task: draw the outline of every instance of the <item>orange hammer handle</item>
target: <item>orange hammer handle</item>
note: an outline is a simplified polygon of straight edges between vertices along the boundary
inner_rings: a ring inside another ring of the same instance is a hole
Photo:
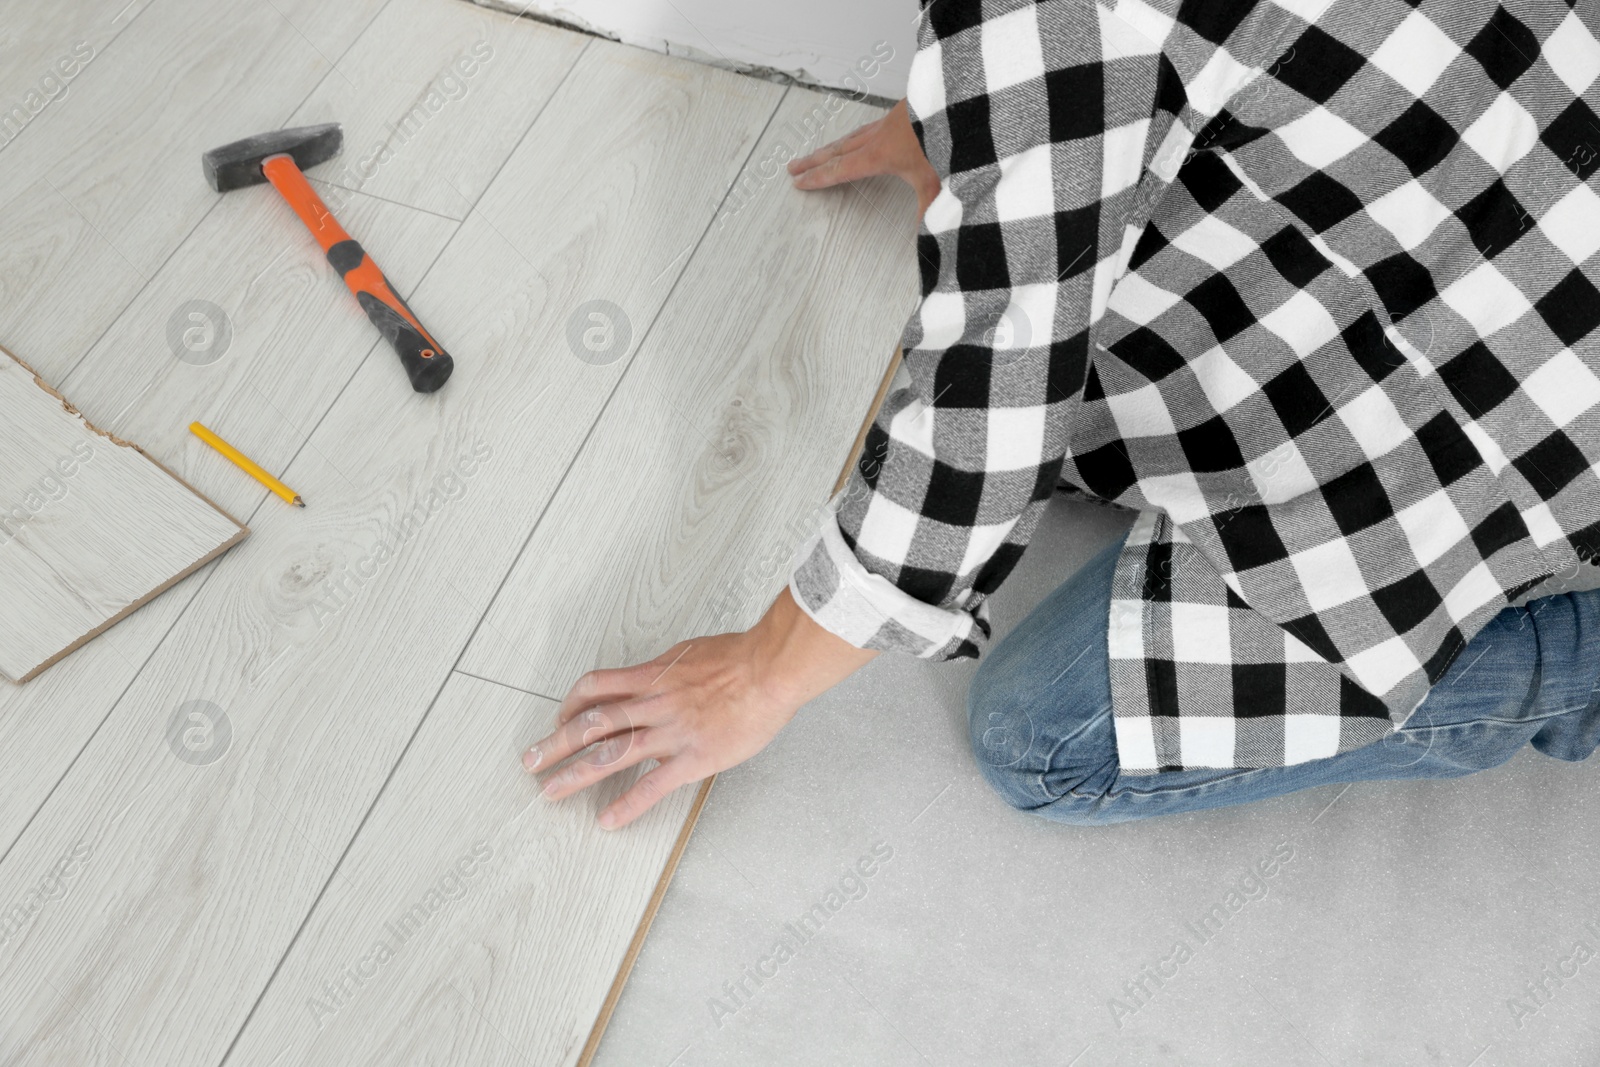
[[[291,157],[285,154],[267,158],[262,164],[262,171],[318,242],[325,254],[335,245],[352,239],[334,217]]]
[[[363,248],[343,229],[289,155],[271,156],[261,163],[263,173],[305,225],[376,327],[397,351],[416,391],[431,392],[442,386],[454,367],[450,355],[434,340]]]

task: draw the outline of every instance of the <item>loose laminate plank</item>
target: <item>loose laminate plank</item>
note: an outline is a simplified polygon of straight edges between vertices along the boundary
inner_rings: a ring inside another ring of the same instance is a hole
[[[23,682],[243,539],[247,529],[137,448],[90,425],[58,395],[37,380],[31,369],[0,350],[0,456],[0,589],[0,674],[14,682]]]
[[[387,359],[368,358],[283,477],[321,507],[260,509],[253,537],[216,570],[0,866],[0,901],[22,899],[63,853],[81,842],[92,854],[65,890],[0,949],[0,1055],[28,1063],[213,1065],[223,1056],[445,679],[627,363],[583,361],[568,346],[568,320],[601,292],[648,324],[766,123],[782,89],[729,73],[596,40],[410,300],[432,330],[451,339],[458,370],[441,393],[418,397]],[[196,766],[174,757],[166,731],[175,712],[204,700],[228,723],[214,760]],[[459,803],[455,782],[435,781],[434,804]]]

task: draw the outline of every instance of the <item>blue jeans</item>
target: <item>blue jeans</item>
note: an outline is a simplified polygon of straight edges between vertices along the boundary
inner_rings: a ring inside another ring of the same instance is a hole
[[[1325,784],[1371,780],[1457,777],[1504,763],[1526,742],[1545,755],[1571,761],[1586,759],[1600,741],[1600,591],[1557,594],[1503,610],[1466,647],[1403,727],[1375,743],[1337,755],[1292,766],[1255,769],[1199,769],[1130,776],[1120,773],[1113,723],[1106,634],[1113,571],[1121,544],[1114,544],[1057,588],[984,657],[967,696],[971,745],[987,780],[1011,806],[1065,823],[1104,824],[1237,804]]]

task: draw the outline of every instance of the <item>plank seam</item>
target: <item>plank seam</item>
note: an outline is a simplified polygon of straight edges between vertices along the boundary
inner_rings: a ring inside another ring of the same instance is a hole
[[[577,1061],[576,1067],[590,1067],[604,1032],[619,1000],[622,990],[647,937],[651,925],[688,843],[690,836],[717,776],[714,772],[702,781],[654,890],[650,897],[615,978]]]
[[[361,190],[345,187],[314,174],[304,175],[310,183],[328,190],[338,190],[339,194],[357,197],[365,197],[371,200],[398,207],[405,210],[416,212],[456,224],[458,227],[463,220],[436,211],[380,196]]]
[[[457,668],[453,672],[469,678],[505,688],[528,695],[560,704],[561,698],[542,693],[479,675]]]
[[[517,142],[505,156],[500,165],[484,184],[476,199],[469,200],[467,211],[459,222],[463,224],[478,207],[479,203],[493,186],[505,168],[515,156],[578,67],[587,55],[593,42],[589,38],[574,56],[572,62],[533,117]]]

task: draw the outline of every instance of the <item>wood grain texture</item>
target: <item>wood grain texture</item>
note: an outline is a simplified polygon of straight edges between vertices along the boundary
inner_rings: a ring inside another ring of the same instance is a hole
[[[282,125],[324,77],[339,77],[332,66],[383,6],[384,0],[355,0],[331,5],[312,0],[159,0],[132,9],[136,15],[74,79],[66,93],[42,110],[0,155],[0,339],[48,381],[58,384],[219,198],[201,177],[200,156],[207,148]],[[112,2],[98,8],[109,22],[123,6]]]
[[[146,279],[42,178],[0,207],[0,338],[48,381],[59,383],[127,304]],[[26,147],[20,144],[0,158],[8,163]]]
[[[643,325],[654,318],[721,195],[739,171],[781,92],[777,86],[596,41],[410,299],[420,316],[454,344],[459,368],[443,392],[419,397],[386,360],[367,359],[284,475],[314,506],[260,509],[254,536],[217,568],[0,866],[0,900],[21,900],[62,853],[81,840],[93,855],[66,892],[0,948],[0,1062],[216,1064],[221,1058],[333,871],[628,362],[586,363],[567,347],[567,321],[584,301],[603,291]],[[174,712],[202,699],[227,716],[229,742],[214,761],[198,767],[176,759],[164,735]],[[450,783],[437,782],[441,807],[460,799]]]
[[[57,394],[42,385],[30,369],[0,349],[0,456],[0,591],[0,673],[14,682],[23,682],[244,538],[247,529],[131,444],[91,426]]]
[[[804,149],[795,132],[820,115],[831,120],[812,141],[829,138],[879,114],[875,109],[850,104],[827,116],[829,96],[798,90],[789,93],[715,227],[699,250],[602,420],[462,659],[463,672],[557,698],[586,670],[646,661],[687,636],[748,627],[786,579],[791,552],[814,527],[812,513],[830,494],[916,296],[914,205],[898,182],[881,181],[809,194],[794,190],[784,175],[761,180],[762,163]]]
[[[572,66],[590,38],[549,26],[548,32],[528,33],[524,20],[468,4],[421,0],[392,0],[339,64],[344,77],[327,77],[295,115],[291,125],[342,122],[345,140],[342,156],[318,168],[319,177],[328,182],[461,220],[469,212]]]
[[[24,685],[0,684],[0,750],[7,762],[5,788],[0,790],[0,856],[7,852],[105,718],[117,700],[213,568],[215,563],[205,566]]]
[[[618,793],[616,781],[575,802],[547,802],[517,761],[522,745],[555,727],[556,703],[484,681],[453,674],[229,1057],[229,1067],[271,1067],[275,1062],[380,1067],[396,1064],[571,1065],[576,1062],[661,867],[670,859],[681,814],[658,808],[622,833],[603,832],[595,821],[596,805]],[[450,782],[450,803],[439,803],[440,782]]]
[[[678,831],[670,853],[663,865],[604,999],[577,1059],[577,1067],[588,1067],[592,1062],[639,954],[688,844],[689,839],[708,798],[717,776],[713,773],[695,787],[693,800]]]
[[[108,45],[146,10],[152,0],[137,0],[121,5],[41,5],[18,0],[8,0],[0,5],[0,53],[7,59],[0,71],[0,153],[7,152],[33,122],[53,106],[70,98],[74,81],[95,59],[103,55]]]

